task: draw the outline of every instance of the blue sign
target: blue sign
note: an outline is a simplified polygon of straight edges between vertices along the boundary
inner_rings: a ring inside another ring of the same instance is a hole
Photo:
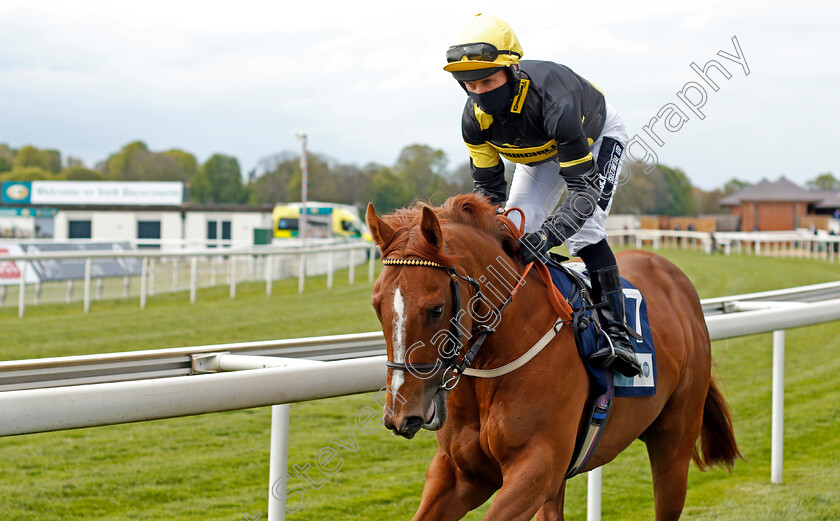
[[[10,182],[2,182],[2,198],[0,199],[3,203],[18,204],[31,204],[31,181],[14,181]]]
[[[5,217],[13,217],[17,216],[32,217],[54,217],[57,213],[57,209],[51,208],[0,208],[0,216]]]

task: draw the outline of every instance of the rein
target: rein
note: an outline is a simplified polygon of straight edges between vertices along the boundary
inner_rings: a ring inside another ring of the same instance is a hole
[[[571,321],[573,312],[570,305],[554,285],[545,265],[541,263],[529,263],[514,288],[498,310],[499,317],[512,301],[531,269],[535,265],[548,290],[550,300],[559,317],[546,334],[531,348],[519,358],[499,368],[486,370],[471,369],[470,366],[486,339],[495,329],[482,325],[473,328],[473,333],[478,335],[470,348],[458,362],[458,355],[461,345],[461,331],[456,322],[462,311],[459,279],[471,285],[477,296],[476,308],[485,300],[479,283],[471,276],[458,274],[455,266],[446,266],[429,260],[389,257],[382,260],[382,265],[428,267],[445,271],[450,278],[450,284],[453,297],[454,311],[449,330],[450,341],[454,341],[455,348],[449,356],[439,357],[435,362],[414,364],[386,360],[387,369],[407,371],[429,376],[444,368],[441,389],[452,390],[463,375],[482,377],[497,377],[517,369],[529,361],[544,348],[557,333],[563,323]],[[524,234],[522,225],[517,229],[515,225],[506,215],[513,210],[521,212],[517,207],[496,216],[508,227],[515,239]],[[454,375],[446,380],[446,372],[451,369]]]

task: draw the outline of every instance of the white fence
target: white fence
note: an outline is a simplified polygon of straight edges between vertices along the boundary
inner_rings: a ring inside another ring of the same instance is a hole
[[[697,250],[713,253],[755,255],[820,259],[830,262],[840,262],[840,236],[821,233],[817,235],[803,231],[765,232],[706,232],[671,230],[630,229],[630,230],[607,230],[611,244],[641,248],[648,245],[655,249],[666,247]]]
[[[368,280],[373,281],[376,250],[374,245],[361,242],[310,245],[304,248],[298,246],[250,246],[223,248],[189,248],[182,242],[171,249],[161,250],[141,249],[129,252],[77,252],[0,255],[0,273],[6,263],[17,262],[21,275],[14,286],[0,283],[0,307],[16,301],[21,318],[27,305],[37,305],[43,302],[70,302],[82,300],[84,312],[90,312],[91,302],[105,298],[138,298],[142,310],[148,298],[160,293],[189,290],[190,302],[195,303],[197,289],[224,284],[230,286],[230,296],[235,299],[237,283],[248,281],[266,281],[266,294],[271,295],[273,281],[298,277],[298,292],[304,291],[306,277],[327,274],[327,288],[332,288],[335,270],[348,268],[348,282],[354,283],[356,267],[368,260]],[[609,230],[612,244],[631,247],[674,248],[700,250],[712,253],[757,255],[822,259],[831,263],[840,261],[840,236],[816,235],[803,232],[722,232],[714,233],[668,230]],[[85,279],[31,284],[25,284],[25,273],[31,262],[73,260],[85,262]],[[92,271],[93,259],[113,259],[140,258],[142,265],[141,276],[112,279],[97,277]]]
[[[143,421],[273,405],[270,479],[286,475],[289,403],[381,390],[385,380],[385,356],[376,356],[329,362],[229,354],[222,345],[215,354],[208,346],[202,346],[192,361],[204,370],[236,371],[152,379],[0,392],[0,436],[4,436]],[[771,482],[781,482],[782,466],[784,329],[840,320],[840,298],[811,303],[768,301],[769,293],[706,300],[703,305],[713,307],[726,300],[733,308],[754,308],[749,311],[708,316],[706,320],[713,340],[773,331],[774,347]],[[600,468],[589,473],[588,521],[600,520]],[[340,341],[378,343],[384,350],[384,341],[380,332],[309,339],[311,345]],[[278,495],[273,479],[269,484],[269,521],[285,520],[285,497]],[[25,361],[1,363],[21,367]],[[132,358],[142,358],[142,352],[130,354]],[[180,355],[190,348],[178,348]],[[38,366],[39,360],[27,361]],[[56,363],[54,358],[44,364]],[[780,296],[791,292],[778,292]]]
[[[225,282],[229,287],[231,298],[235,298],[238,283],[246,281],[265,281],[267,295],[271,296],[273,280],[298,277],[298,292],[304,292],[306,276],[326,275],[328,289],[333,287],[335,270],[348,268],[348,283],[354,284],[358,264],[368,263],[368,280],[372,281],[374,277],[376,246],[365,242],[355,242],[291,248],[274,246],[254,246],[242,249],[211,249],[172,251],[159,251],[141,250],[125,252],[103,251],[81,251],[6,255],[0,256],[0,263],[17,263],[16,269],[19,273],[16,296],[19,316],[24,317],[27,301],[36,305],[41,302],[42,284],[27,284],[26,273],[30,263],[49,261],[85,261],[84,277],[81,281],[82,300],[84,311],[89,313],[92,299],[101,299],[107,287],[113,297],[121,292],[120,298],[129,298],[133,277],[124,277],[117,281],[94,277],[92,271],[94,259],[141,259],[141,273],[138,281],[134,281],[141,310],[145,308],[147,299],[160,291],[176,291],[189,289],[190,303],[195,304],[198,287],[211,287]],[[71,280],[61,283],[51,283],[54,295],[58,284],[66,284],[66,301],[71,302],[77,281]],[[6,303],[8,286],[0,285],[0,306]],[[31,294],[27,300],[27,288]]]

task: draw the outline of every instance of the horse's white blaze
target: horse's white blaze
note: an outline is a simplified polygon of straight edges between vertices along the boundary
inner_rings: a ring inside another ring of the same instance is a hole
[[[394,362],[399,363],[405,363],[405,323],[406,319],[405,312],[405,304],[398,286],[395,290],[393,302],[394,304],[394,313],[392,335],[392,340],[394,355]],[[392,391],[395,395],[404,380],[403,371],[396,370],[392,372],[392,376],[391,383]]]

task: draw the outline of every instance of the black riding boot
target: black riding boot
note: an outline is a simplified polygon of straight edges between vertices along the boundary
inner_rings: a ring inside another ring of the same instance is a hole
[[[588,359],[597,366],[604,367],[611,367],[625,376],[632,377],[641,374],[641,367],[635,355],[624,319],[625,315],[625,304],[617,265],[591,272],[593,292],[593,300],[604,304],[598,311],[602,325],[612,345],[607,345],[590,355]]]

